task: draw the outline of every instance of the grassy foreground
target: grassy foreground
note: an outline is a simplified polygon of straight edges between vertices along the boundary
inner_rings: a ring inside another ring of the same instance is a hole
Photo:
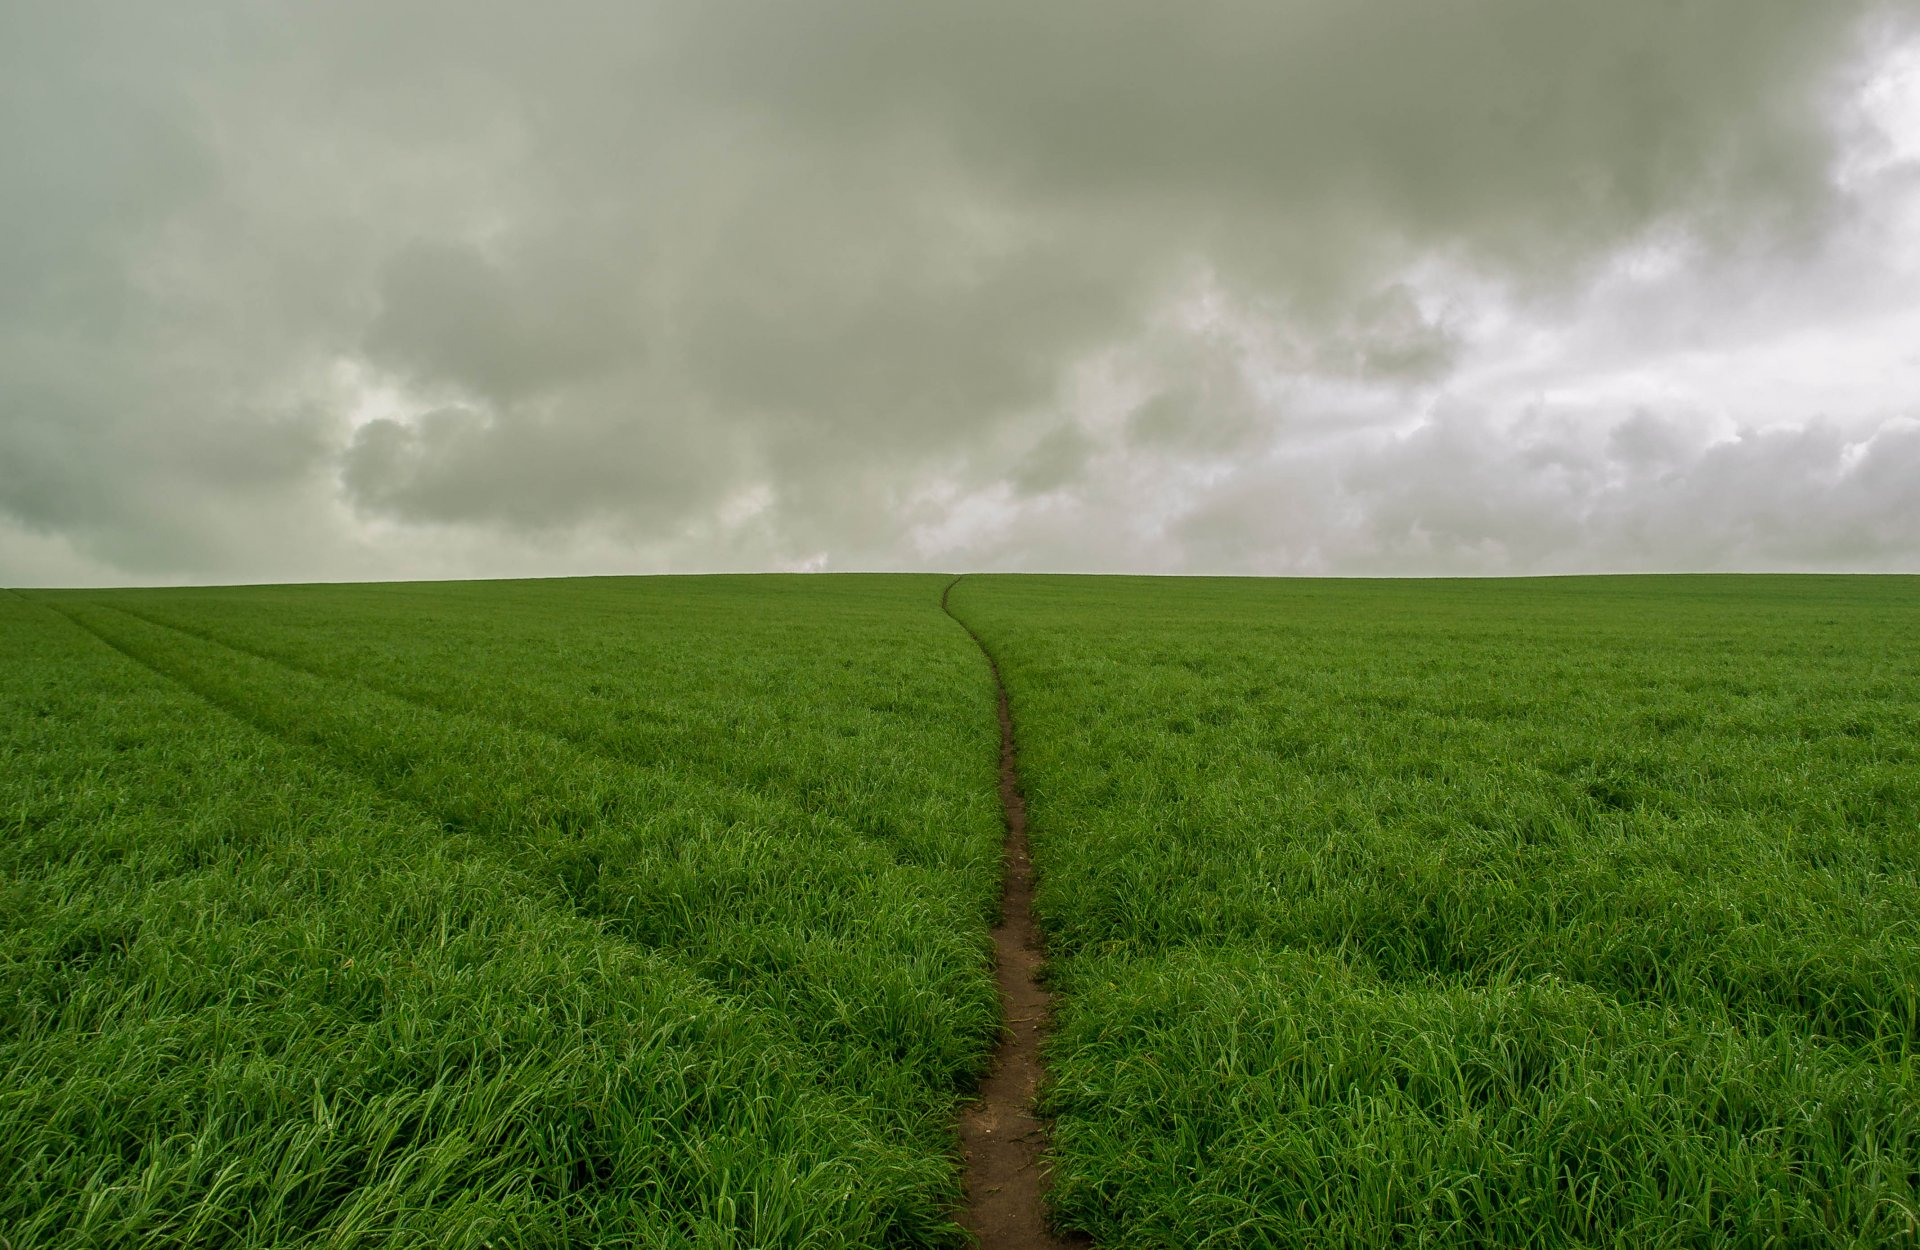
[[[0,594],[0,1242],[3,1246],[904,1246],[954,1243],[952,1116],[997,1030],[986,934],[1000,871],[992,685],[970,639],[938,610],[942,577],[755,577]],[[1013,698],[1061,1019],[1050,1053],[1059,1215],[1107,1246],[1914,1246],[1920,1219],[1920,581],[1854,578],[1687,578],[1388,583],[967,577],[951,601],[998,657]]]
[[[773,577],[0,595],[0,1176],[0,1245],[23,1246],[888,1246],[952,1241],[951,1115],[998,1027],[985,932],[996,900],[999,846],[992,683],[972,643],[937,610],[941,579]]]
[[[1059,1213],[1106,1246],[1913,1246],[1920,1192],[1920,581],[1908,578],[1638,578],[1406,583],[980,577],[959,584],[951,601],[994,651],[1011,691],[1061,1015],[1050,1055]]]

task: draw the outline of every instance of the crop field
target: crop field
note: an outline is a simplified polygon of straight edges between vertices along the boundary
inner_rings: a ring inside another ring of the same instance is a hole
[[[1002,1034],[989,931],[999,911],[1003,837],[995,683],[978,645],[940,608],[951,577],[846,575],[0,593],[0,1246],[911,1247],[964,1245],[955,1123]],[[1049,961],[1052,1207],[1098,1246],[1913,1246],[1920,1239],[1920,578],[1610,578],[1436,583],[968,576],[950,587],[1008,689]]]
[[[1915,1245],[1920,1183],[1920,585],[1915,579],[1709,577],[1452,583],[986,578],[962,581],[952,601],[992,647],[1012,696],[1057,999],[1050,1092],[1059,1212],[1103,1246],[1605,1245],[1609,1247]]]
[[[950,1239],[957,1182],[950,1154],[953,1111],[993,1042],[998,1016],[984,939],[999,882],[994,686],[975,646],[936,607],[943,578],[728,579],[0,595],[0,887],[6,936],[0,1032],[0,1238],[24,1246],[896,1245]]]

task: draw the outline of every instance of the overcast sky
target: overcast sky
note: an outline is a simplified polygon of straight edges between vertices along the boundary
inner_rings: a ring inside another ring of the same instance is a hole
[[[319,4],[12,2],[0,10],[0,584],[152,583],[820,568],[1403,574],[1759,569],[1920,570],[1920,0],[1049,0]]]

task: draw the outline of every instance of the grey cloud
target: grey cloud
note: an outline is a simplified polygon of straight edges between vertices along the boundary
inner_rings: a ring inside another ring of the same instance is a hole
[[[340,4],[295,11],[201,0],[128,12],[85,4],[10,11],[0,32],[0,157],[22,174],[0,186],[0,522],[131,576],[261,577],[541,571],[557,552],[631,551],[647,567],[965,563],[1373,569],[1417,560],[1589,564],[1638,527],[1696,526],[1690,506],[1750,517],[1688,559],[1908,559],[1885,481],[1905,436],[1883,431],[1845,472],[1816,488],[1818,457],[1724,451],[1684,412],[1660,408],[1508,446],[1515,395],[1458,380],[1505,342],[1407,277],[1423,265],[1471,275],[1517,317],[1548,328],[1585,316],[1586,292],[1623,248],[1659,231],[1685,241],[1702,274],[1814,253],[1858,211],[1833,175],[1851,131],[1841,111],[1867,42],[1906,36],[1910,6],[1869,0],[1636,0],[1608,5],[1325,1],[916,5],[860,0],[746,4]],[[1728,501],[1741,490],[1790,494],[1834,536],[1825,548]],[[1193,324],[1196,290],[1231,307],[1230,324]],[[1441,408],[1454,414],[1398,441],[1384,433]]]
[[[1368,380],[1430,381],[1445,375],[1458,358],[1461,346],[1456,335],[1441,319],[1427,316],[1404,285],[1392,284],[1359,303],[1347,327],[1318,346],[1316,363],[1322,372],[1347,373]]]
[[[1643,536],[1640,559],[1671,560],[1676,548],[1685,557],[1802,568],[1872,569],[1885,567],[1887,558],[1909,554],[1920,516],[1920,421],[1890,422],[1858,441],[1830,423],[1818,422],[1801,429],[1753,432],[1711,448],[1679,474],[1669,474],[1643,505],[1629,510],[1615,504],[1610,522],[1618,528],[1633,523]]]
[[[761,5],[747,18],[698,33],[696,71],[784,120],[838,135],[907,130],[934,134],[998,193],[1025,205],[1134,223],[1160,249],[1183,246],[1204,252],[1241,280],[1286,291],[1292,299],[1343,297],[1371,267],[1427,244],[1466,247],[1544,281],[1647,224],[1683,215],[1698,229],[1724,236],[1815,212],[1822,204],[1830,142],[1811,98],[1831,89],[1855,19],[1870,6],[1699,0],[1688,4],[1542,5],[1513,0],[1463,4],[1349,4],[1328,0],[1256,5],[985,4],[941,9],[855,1],[825,5]]]
[[[351,503],[364,512],[412,522],[485,524],[538,531],[600,518],[636,526],[669,526],[709,490],[718,454],[677,425],[648,420],[644,414],[621,414],[622,419],[592,419],[590,403],[569,408],[560,421],[533,408],[488,413],[464,406],[436,409],[405,422],[382,418],[357,428],[341,459],[341,482]]]
[[[191,73],[198,59],[177,30],[143,12],[114,13],[77,6],[11,6],[0,19],[0,150],[7,175],[0,179],[0,221],[7,223],[0,251],[0,324],[11,339],[66,330],[90,336],[109,336],[124,329],[131,274],[168,219],[207,195],[220,175],[186,105],[186,82],[122,71],[133,46]]]
[[[1676,463],[1696,441],[1685,427],[1645,409],[1635,412],[1607,431],[1606,455],[1631,471],[1656,473]]]
[[[1095,444],[1076,426],[1064,425],[1049,431],[1019,461],[1011,476],[1011,482],[1017,494],[1030,496],[1044,494],[1067,487],[1080,478],[1087,466],[1088,457],[1095,451]]]
[[[1528,428],[1491,428],[1462,416],[1440,417],[1387,444],[1302,457],[1251,469],[1188,513],[1172,529],[1184,547],[1177,560],[1218,571],[1271,573],[1340,571],[1397,575],[1641,571],[1699,568],[1886,570],[1911,561],[1913,528],[1920,524],[1920,420],[1893,419],[1862,437],[1821,421],[1796,429],[1746,431],[1702,445],[1683,416],[1667,421],[1636,413],[1618,422],[1547,422]],[[1312,535],[1312,544],[1287,551],[1247,540],[1278,519],[1286,532]],[[1614,456],[1591,454],[1595,436],[1611,445]]]
[[[550,257],[521,258],[511,271],[470,246],[439,242],[417,242],[403,246],[388,259],[380,276],[379,309],[366,334],[367,358],[429,388],[444,385],[509,402],[551,387],[591,380],[611,369],[630,368],[644,359],[645,348],[633,303],[642,279],[569,250]]]

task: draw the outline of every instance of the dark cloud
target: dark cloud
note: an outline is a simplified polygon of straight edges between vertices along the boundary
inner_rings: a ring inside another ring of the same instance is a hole
[[[645,347],[634,275],[568,249],[549,256],[519,257],[510,269],[471,245],[424,241],[406,245],[389,257],[379,277],[379,309],[366,333],[366,358],[426,389],[442,386],[503,401],[520,400],[552,388],[576,386],[644,363]]]
[[[573,409],[567,421],[556,421],[537,410],[520,409],[491,414],[460,406],[437,409],[403,422],[381,417],[357,428],[342,457],[341,483],[352,504],[362,512],[425,523],[497,523],[528,530],[549,530],[596,519],[665,528],[702,503],[713,482],[712,447],[691,435],[685,427],[631,412],[599,420],[583,419],[584,405]]]
[[[885,2],[327,5],[297,11],[196,0],[171,6],[17,6],[0,24],[0,529],[0,578],[243,578],[709,567],[962,565],[1392,571],[1778,563],[1911,566],[1920,554],[1896,480],[1910,462],[1913,369],[1885,372],[1920,281],[1913,182],[1887,57],[1914,36],[1910,5],[1870,0],[1631,0],[1611,5],[1331,0],[912,5]],[[1787,341],[1801,381],[1760,391],[1747,364]],[[1849,325],[1855,348],[1806,346],[1807,333]]]

